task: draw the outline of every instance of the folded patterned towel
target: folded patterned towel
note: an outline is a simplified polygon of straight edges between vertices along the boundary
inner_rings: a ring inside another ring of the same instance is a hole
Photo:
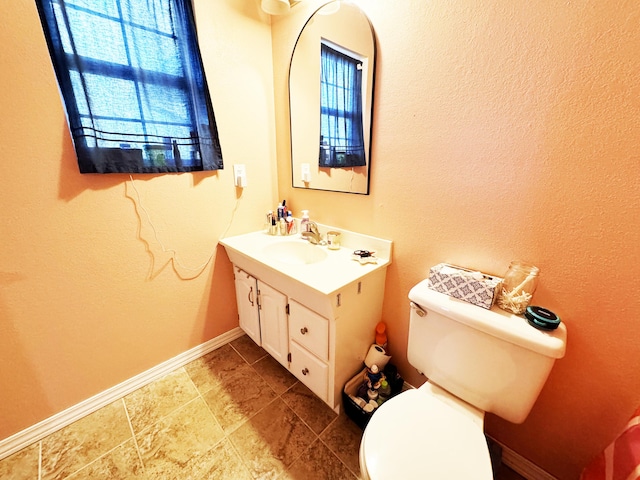
[[[584,469],[579,480],[636,480],[640,479],[640,408],[638,408],[619,436]]]

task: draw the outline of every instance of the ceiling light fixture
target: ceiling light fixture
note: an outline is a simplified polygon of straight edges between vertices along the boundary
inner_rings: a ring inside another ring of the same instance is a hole
[[[300,0],[296,1],[292,0],[261,0],[261,6],[262,10],[271,15],[280,15],[287,14],[292,6],[296,5]]]

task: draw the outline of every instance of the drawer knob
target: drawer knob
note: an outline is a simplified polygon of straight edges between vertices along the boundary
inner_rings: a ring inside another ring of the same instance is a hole
[[[300,329],[301,334],[304,335],[308,332],[308,328],[306,327],[304,327]]]
[[[302,371],[302,374],[306,376],[309,372],[308,368],[305,367]]]

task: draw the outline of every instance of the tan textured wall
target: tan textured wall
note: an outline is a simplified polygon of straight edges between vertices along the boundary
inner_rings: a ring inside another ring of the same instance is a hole
[[[213,260],[200,272],[174,266],[155,238],[127,175],[80,175],[34,1],[12,0],[0,2],[0,15],[6,19],[0,32],[0,183],[0,436],[0,440],[237,326],[232,271],[222,247],[217,248],[217,239],[226,231],[232,234],[261,228],[262,212],[274,203],[275,177],[273,110],[273,83],[269,21],[253,0],[195,1],[199,33],[220,134],[226,168],[221,172],[171,175],[134,175],[136,187],[164,246],[175,250],[183,266],[196,269],[213,254]],[[232,163],[246,163],[250,188],[241,196],[233,185]]]
[[[319,0],[296,6],[290,16],[273,20],[273,85],[268,23],[253,0],[196,1],[202,47],[228,167],[220,173],[136,177],[136,184],[163,241],[191,268],[202,264],[214,250],[217,238],[229,227],[230,234],[260,228],[264,211],[273,207],[277,147],[278,191],[297,211],[308,207],[316,220],[395,240],[395,257],[388,275],[384,312],[394,358],[412,384],[422,381],[406,363],[407,292],[437,262],[448,261],[499,274],[516,257],[539,264],[543,272],[535,301],[558,312],[569,327],[568,355],[557,364],[529,419],[518,427],[489,416],[486,431],[562,480],[574,479],[587,461],[610,441],[640,401],[637,339],[640,334],[634,283],[638,266],[640,180],[639,133],[640,6],[628,0],[612,7],[604,2],[589,1],[527,4],[500,0],[474,2],[446,1],[361,2],[377,33],[379,57],[375,104],[371,196],[362,196],[290,189],[287,82],[289,56],[298,31]],[[0,5],[4,18],[13,18],[0,31],[0,136],[2,143],[0,206],[0,439],[29,426],[237,325],[230,268],[222,251],[196,280],[180,280],[144,220],[140,232],[128,176],[79,176],[34,3],[26,0],[11,0]],[[232,163],[247,163],[250,186],[239,199],[231,178]],[[275,94],[277,145],[273,145],[273,90]]]
[[[543,273],[534,301],[559,313],[569,329],[567,357],[558,362],[527,422],[516,426],[489,415],[485,422],[487,432],[562,480],[576,479],[582,467],[615,436],[640,401],[640,362],[637,282],[640,236],[640,82],[640,4],[632,1],[617,2],[615,8],[606,2],[587,0],[571,2],[514,2],[510,0],[453,0],[388,2],[383,0],[359,1],[371,20],[379,40],[373,132],[371,196],[306,191],[290,188],[287,103],[287,72],[290,52],[298,30],[320,1],[298,5],[290,16],[273,21],[279,193],[298,211],[305,207],[317,221],[395,240],[394,264],[389,268],[384,305],[392,355],[409,381],[417,385],[423,381],[406,362],[409,288],[426,276],[430,266],[445,261],[502,275],[511,260],[522,259],[538,265]]]

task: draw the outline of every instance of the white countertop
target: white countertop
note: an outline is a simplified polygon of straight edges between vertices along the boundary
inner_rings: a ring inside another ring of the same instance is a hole
[[[261,266],[270,268],[319,292],[328,295],[378,269],[385,268],[391,263],[392,241],[360,234],[319,224],[318,227],[324,238],[329,230],[341,232],[341,248],[337,250],[332,250],[320,245],[309,245],[309,248],[320,249],[324,250],[327,254],[325,259],[314,263],[298,264],[283,261],[276,255],[268,253],[267,247],[276,243],[289,242],[298,242],[308,245],[308,241],[297,234],[286,236],[270,235],[265,231],[261,231],[225,238],[219,241],[225,248],[232,262],[238,264],[238,258],[234,259],[234,253],[256,262]],[[362,264],[358,261],[352,259],[353,252],[358,249],[373,251],[378,262]]]

